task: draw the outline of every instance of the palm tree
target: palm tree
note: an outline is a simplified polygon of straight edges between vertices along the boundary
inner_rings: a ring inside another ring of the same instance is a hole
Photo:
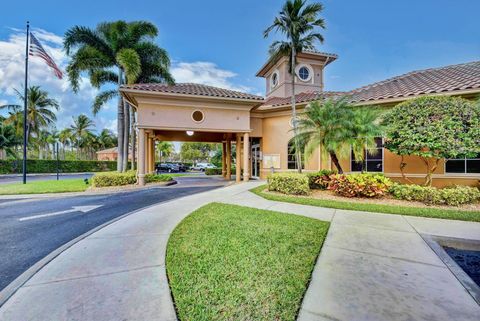
[[[6,155],[12,157],[16,157],[16,155],[13,149],[15,147],[21,144],[21,139],[20,137],[16,135],[15,127],[12,125],[6,124],[3,122],[4,123],[0,123],[0,150],[1,150],[5,151]]]
[[[355,160],[362,161],[364,157],[363,149],[375,146],[374,138],[382,134],[382,127],[377,121],[378,115],[373,111],[365,108],[353,107],[349,104],[347,96],[336,99],[330,99],[323,101],[317,101],[313,102],[305,109],[305,113],[298,120],[298,129],[297,140],[301,145],[305,145],[305,156],[309,158],[317,148],[321,147],[323,152],[329,155],[339,173],[344,173],[338,158],[349,156],[352,148],[355,155]]]
[[[50,98],[48,92],[43,90],[38,86],[31,86],[27,91],[27,138],[31,138],[31,134],[34,133],[38,136],[41,129],[47,127],[56,121],[56,116],[54,110],[58,110],[59,106],[57,100]],[[18,126],[20,120],[23,127],[23,115],[22,113],[23,107],[19,105],[2,105],[0,109],[6,109],[10,111],[14,119],[12,122]],[[19,91],[15,89],[19,100],[24,101],[24,96]]]
[[[157,143],[157,149],[159,152],[159,161],[161,164],[162,160],[162,155],[163,157],[167,157],[169,156],[173,153],[174,149],[174,147],[173,143],[164,141],[162,141]]]
[[[86,146],[86,142],[88,141],[88,137],[91,133],[91,129],[94,125],[93,121],[83,114],[73,118],[73,125],[70,127],[73,139],[77,149],[77,157],[81,156],[80,155],[80,151]]]
[[[104,149],[111,148],[115,146],[117,142],[117,138],[116,137],[112,132],[111,130],[107,129],[103,129],[97,138],[100,145],[99,146]]]
[[[306,0],[287,0],[278,15],[273,22],[264,32],[264,36],[266,39],[273,30],[284,35],[287,40],[281,41],[274,41],[270,47],[270,56],[283,56],[285,55],[290,57],[289,66],[289,72],[292,79],[291,84],[291,89],[292,93],[291,100],[294,137],[297,137],[297,123],[295,93],[295,74],[297,53],[300,53],[305,50],[313,50],[316,41],[323,43],[324,37],[314,29],[318,28],[325,29],[325,21],[317,16],[323,11],[323,7],[321,3],[306,4]],[[302,170],[300,149],[298,141],[295,138],[297,168],[300,174]]]
[[[68,75],[74,91],[78,91],[81,72],[87,72],[90,77],[90,81],[96,88],[106,83],[115,83],[117,87],[115,90],[108,90],[99,94],[95,100],[93,107],[94,114],[100,109],[103,104],[118,95],[117,119],[118,133],[118,157],[117,170],[122,171],[126,170],[128,160],[129,122],[129,107],[119,95],[118,88],[125,83],[134,83],[142,73],[142,67],[150,59],[156,59],[147,57],[153,47],[165,54],[165,58],[152,63],[152,69],[156,66],[158,71],[168,71],[163,74],[156,73],[155,75],[166,80],[173,80],[168,72],[169,60],[165,52],[150,41],[158,34],[157,28],[149,22],[139,21],[128,23],[124,21],[114,21],[116,22],[101,23],[94,29],[80,26],[76,26],[67,31],[64,40],[64,47],[72,59],[67,68]],[[164,65],[165,60],[168,64]]]
[[[65,128],[59,132],[58,137],[59,141],[62,145],[62,149],[63,159],[67,158],[65,157],[66,151],[65,152],[66,147],[71,145],[72,143],[72,133],[70,128]]]

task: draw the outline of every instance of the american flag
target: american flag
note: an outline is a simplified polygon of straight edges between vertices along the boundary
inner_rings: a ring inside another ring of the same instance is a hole
[[[29,54],[30,56],[34,56],[42,58],[47,64],[50,68],[51,67],[54,73],[59,79],[63,79],[63,74],[62,72],[51,57],[50,57],[44,49],[41,44],[31,32],[30,35],[30,41]]]

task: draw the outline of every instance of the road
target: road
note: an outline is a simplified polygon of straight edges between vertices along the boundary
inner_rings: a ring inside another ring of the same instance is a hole
[[[67,173],[65,174],[60,174],[60,180],[67,179],[81,179],[90,178],[94,173]],[[56,175],[41,174],[37,175],[27,175],[27,182],[31,181],[48,180],[56,180]],[[18,182],[22,182],[22,176],[4,175],[0,175],[0,184],[14,183]]]
[[[166,187],[153,187],[145,189],[105,195],[88,195],[30,200],[0,201],[0,290],[38,261],[60,246],[94,228],[119,216],[153,204],[220,187],[226,184],[223,180],[201,176],[188,176],[176,178],[178,184]]]

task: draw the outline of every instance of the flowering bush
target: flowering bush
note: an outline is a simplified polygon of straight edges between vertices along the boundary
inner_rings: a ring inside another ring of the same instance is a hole
[[[383,196],[388,192],[390,187],[393,183],[390,179],[381,174],[371,174],[363,173],[361,174],[349,174],[351,175],[339,174],[330,176],[331,180],[328,189],[334,191],[336,194],[347,197],[366,197],[370,198]]]
[[[321,190],[327,189],[329,184],[331,180],[331,176],[338,173],[334,170],[329,170],[323,169],[325,170],[320,170],[319,172],[311,173],[307,174],[310,189],[323,189]]]
[[[302,195],[308,194],[310,192],[308,179],[306,175],[294,173],[276,173],[268,176],[268,190],[280,192],[285,194]]]

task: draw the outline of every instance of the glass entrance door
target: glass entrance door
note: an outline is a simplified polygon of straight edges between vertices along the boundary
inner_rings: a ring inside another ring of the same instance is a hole
[[[252,178],[259,178],[260,174],[261,158],[260,144],[257,142],[253,141],[251,147],[251,174]]]

